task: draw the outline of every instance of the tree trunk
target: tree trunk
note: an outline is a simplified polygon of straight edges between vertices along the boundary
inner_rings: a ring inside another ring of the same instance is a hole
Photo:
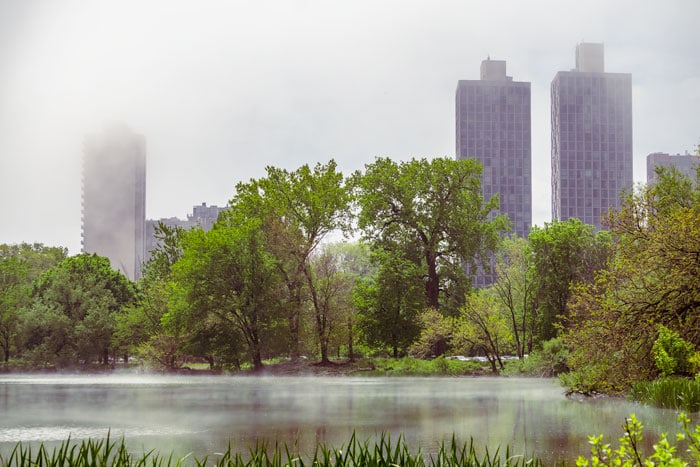
[[[437,262],[433,252],[426,252],[425,257],[428,270],[428,275],[426,283],[426,294],[428,307],[438,310],[439,308],[439,280],[437,270]]]
[[[351,314],[348,318],[348,358],[350,362],[354,362],[355,360],[354,356],[353,343],[353,327],[352,316]]]
[[[258,371],[263,370],[264,366],[262,362],[261,353],[259,347],[256,347],[253,351],[253,361],[254,371]]]
[[[491,365],[492,373],[497,374],[498,372],[496,365],[496,359],[494,358],[487,357]]]
[[[288,313],[287,318],[289,326],[290,339],[289,346],[289,356],[292,361],[298,360],[301,354],[300,347],[300,313],[302,300],[301,299],[301,285],[296,281],[292,282],[288,282],[287,286],[290,296],[291,308]]]

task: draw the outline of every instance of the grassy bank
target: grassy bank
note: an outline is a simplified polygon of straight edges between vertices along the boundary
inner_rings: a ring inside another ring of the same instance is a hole
[[[630,392],[630,397],[634,400],[646,404],[662,408],[675,409],[680,409],[690,412],[696,412],[700,411],[700,380],[695,380],[680,378],[666,378],[658,380],[638,382],[632,388]]]
[[[312,455],[306,457],[284,446],[272,448],[262,442],[245,453],[232,452],[229,446],[227,451],[200,458],[192,457],[176,458],[153,451],[141,454],[133,454],[128,451],[123,440],[115,441],[108,438],[104,440],[86,440],[79,443],[68,440],[62,443],[60,447],[50,450],[42,445],[35,449],[18,443],[7,458],[0,457],[0,467],[50,466],[102,467],[131,466],[201,466],[208,465],[234,467],[331,466],[337,467],[352,466],[445,466],[503,467],[542,466],[540,460],[511,455],[507,447],[503,453],[497,448],[492,454],[486,449],[484,455],[479,455],[473,443],[457,444],[454,439],[449,443],[443,443],[436,455],[425,456],[420,449],[412,451],[402,437],[395,442],[383,435],[374,442],[359,442],[353,435],[347,445],[336,448],[320,444]]]
[[[375,358],[371,360],[371,370],[364,371],[363,374],[381,376],[454,376],[475,375],[492,374],[488,363],[472,361],[450,360],[443,357],[427,360],[406,357],[401,359],[385,358]]]

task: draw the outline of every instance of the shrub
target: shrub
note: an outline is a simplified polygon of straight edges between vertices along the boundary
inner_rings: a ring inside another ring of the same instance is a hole
[[[682,412],[677,418],[682,427],[682,432],[677,434],[676,440],[687,442],[687,452],[690,459],[683,459],[679,453],[679,449],[668,441],[666,434],[662,434],[661,439],[653,445],[654,452],[647,456],[641,451],[641,445],[643,426],[634,414],[630,415],[623,426],[625,433],[619,440],[620,445],[618,449],[614,449],[610,444],[603,443],[603,436],[590,436],[589,441],[592,446],[590,459],[580,456],[575,464],[580,467],[596,466],[651,466],[655,465],[666,466],[687,466],[689,460],[700,466],[700,426],[696,426],[692,432],[689,427],[690,419]]]
[[[652,349],[654,360],[657,367],[661,372],[662,376],[681,375],[688,375],[693,373],[693,365],[691,360],[694,356],[694,351],[693,344],[682,339],[677,332],[673,331],[662,325],[658,327],[658,337],[654,343]]]
[[[519,361],[518,368],[518,372],[541,377],[553,377],[562,373],[566,373],[569,369],[566,362],[569,354],[568,350],[559,339],[555,338],[543,342],[541,349],[533,351],[529,356]]]

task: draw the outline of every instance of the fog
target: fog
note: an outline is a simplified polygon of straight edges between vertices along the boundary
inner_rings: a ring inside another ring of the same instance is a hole
[[[506,60],[510,77],[532,83],[533,221],[539,224],[550,219],[550,143],[549,84],[557,71],[574,68],[574,46],[580,41],[605,42],[605,71],[632,73],[633,87],[635,181],[645,180],[644,158],[651,152],[685,153],[699,142],[697,110],[700,106],[700,65],[696,21],[700,13],[700,3],[695,0],[661,2],[545,1],[502,3],[451,1],[324,2],[320,1],[213,1],[202,4],[180,1],[126,2],[32,2],[9,0],[0,3],[0,243],[37,242],[68,247],[73,254],[80,250],[80,159],[84,136],[99,130],[105,122],[120,121],[147,139],[147,218],[184,217],[195,203],[224,205],[232,197],[236,182],[263,175],[266,164],[289,168],[334,158],[346,174],[383,155],[402,160],[412,157],[455,156],[454,95],[458,79],[478,79],[480,62],[487,57]]]
[[[152,449],[181,456],[191,453],[199,457],[224,450],[230,441],[232,449],[244,452],[259,441],[296,446],[305,455],[311,455],[318,441],[337,447],[347,443],[354,432],[361,443],[387,432],[395,441],[401,433],[414,451],[419,445],[425,453],[434,453],[442,441],[449,442],[454,435],[459,444],[473,438],[478,448],[510,444],[511,452],[540,456],[546,465],[554,465],[557,460],[575,458],[577,454],[587,454],[587,435],[604,433],[609,441],[619,438],[625,417],[634,412],[645,424],[645,438],[650,444],[662,432],[674,433],[677,428],[674,412],[642,406],[617,398],[578,401],[565,398],[556,380],[517,378],[410,378],[234,377],[121,375],[83,376],[59,375],[0,375],[0,453],[7,453],[19,440],[34,445],[47,440],[49,448],[70,435],[75,442],[87,437],[102,438],[109,432],[114,440],[124,437],[129,448],[137,454]]]

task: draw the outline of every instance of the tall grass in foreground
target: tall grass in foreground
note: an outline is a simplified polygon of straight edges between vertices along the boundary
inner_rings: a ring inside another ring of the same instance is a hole
[[[634,400],[646,404],[662,408],[681,409],[690,412],[696,412],[700,411],[700,381],[680,378],[666,378],[658,380],[647,382],[648,381],[635,383],[630,392],[630,397]]]
[[[154,467],[206,466],[258,467],[290,467],[319,466],[349,467],[398,466],[410,467],[439,466],[508,467],[543,466],[538,459],[526,459],[521,456],[512,456],[507,447],[503,456],[499,449],[490,454],[487,448],[483,455],[478,455],[473,441],[459,445],[454,438],[448,444],[442,443],[436,455],[424,456],[419,448],[415,453],[410,450],[404,438],[400,436],[397,442],[393,443],[388,435],[383,435],[374,443],[357,441],[354,434],[346,447],[333,448],[323,444],[319,445],[312,456],[306,458],[284,446],[275,445],[271,450],[265,442],[260,442],[246,453],[233,452],[230,447],[223,453],[198,458],[191,456],[180,458],[167,457],[153,451],[137,455],[128,452],[123,439],[117,442],[108,437],[104,440],[85,440],[77,444],[69,439],[56,448],[50,451],[42,445],[35,450],[28,446],[18,443],[7,459],[0,456],[0,467],[44,466],[113,467],[119,466]]]

